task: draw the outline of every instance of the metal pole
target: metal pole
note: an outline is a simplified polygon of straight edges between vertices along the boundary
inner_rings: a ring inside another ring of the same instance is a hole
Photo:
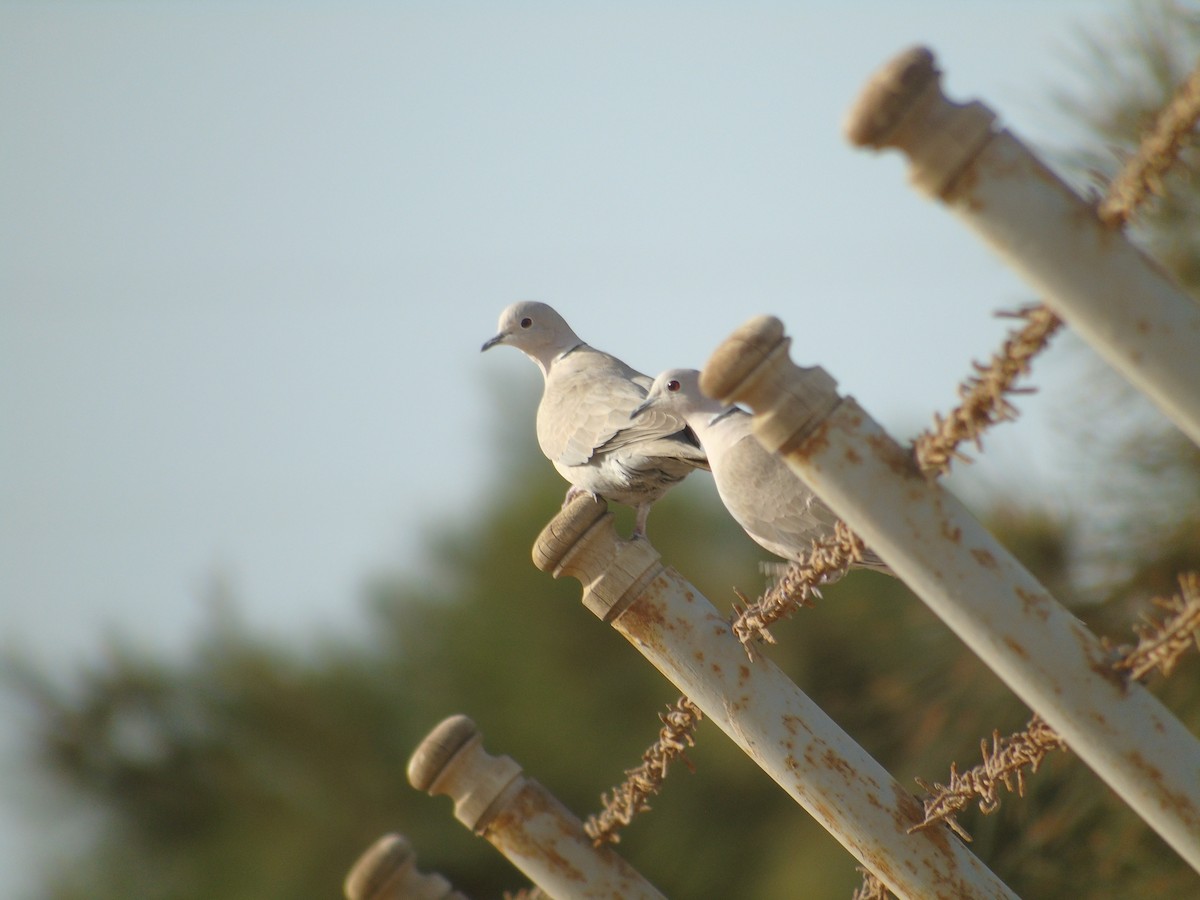
[[[1123,232],[1098,220],[1094,205],[1081,199],[1009,131],[993,129],[994,112],[979,102],[957,106],[944,96],[932,53],[917,47],[896,57],[873,77],[847,118],[846,132],[853,144],[880,149],[896,146],[910,158],[910,179],[922,193],[942,201],[984,240],[1043,297],[1044,301],[1198,444],[1200,440],[1200,306],[1128,240]]]
[[[545,527],[534,547],[534,563],[558,577],[569,575],[582,581],[584,605],[623,635],[788,793],[898,896],[916,898],[1011,898],[1016,896],[943,825],[909,833],[922,819],[922,805],[773,664],[765,658],[750,660],[726,620],[690,583],[662,564],[659,555],[645,539],[620,540],[604,503],[585,494],[577,498]]]
[[[949,492],[919,470],[910,449],[899,446],[849,397],[839,400],[829,377],[821,369],[799,369],[788,357],[789,343],[777,318],[759,317],[743,325],[715,351],[701,379],[701,388],[711,396],[753,407],[755,434],[768,450],[782,454],[789,467],[829,504],[1010,688],[1062,735],[1070,747],[1194,868],[1200,869],[1200,743],[1148,690],[1115,674],[1102,643],[1042,587]]]
[[[413,786],[432,795],[446,794],[455,800],[455,817],[466,826],[489,841],[548,896],[565,900],[620,897],[635,900],[663,900],[663,895],[609,847],[595,847],[585,833],[581,822],[541,784],[523,774],[519,765],[508,756],[491,756],[482,748],[482,736],[470,718],[460,715],[443,720],[420,744],[409,762],[408,775]]]
[[[355,863],[345,880],[344,891],[347,900],[467,900],[466,896],[455,890],[445,878],[435,873],[423,874],[417,870],[415,853],[410,843],[402,835],[388,834],[376,841]]]

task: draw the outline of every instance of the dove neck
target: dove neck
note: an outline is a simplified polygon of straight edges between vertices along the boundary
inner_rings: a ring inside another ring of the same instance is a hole
[[[707,425],[711,427],[715,425],[734,414],[742,412],[737,406],[730,406],[713,416],[707,421]]]
[[[706,450],[713,450],[735,440],[742,433],[736,423],[738,415],[748,415],[737,406],[722,407],[714,400],[710,406],[695,411],[687,416],[688,423]]]
[[[555,364],[577,350],[587,347],[586,343],[580,340],[576,340],[574,344],[570,345],[567,349],[556,352],[552,349],[544,354],[540,354],[533,356],[534,360],[538,364],[542,371],[544,376],[548,377],[551,368]]]

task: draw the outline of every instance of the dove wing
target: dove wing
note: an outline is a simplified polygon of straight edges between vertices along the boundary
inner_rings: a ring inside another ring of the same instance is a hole
[[[635,444],[647,456],[663,455],[687,459],[703,466],[704,456],[682,417],[664,410],[652,410],[634,420],[629,419],[632,411],[643,402],[652,380],[613,357],[589,347],[581,347],[556,362],[547,378],[544,394],[537,415],[537,433],[540,446],[547,457],[563,466],[585,465],[597,452],[610,452]]]
[[[779,458],[767,452],[751,434],[746,434],[723,454],[714,472],[720,494],[731,514],[754,539],[773,552],[790,560],[808,549],[812,540],[832,533],[837,517]]]

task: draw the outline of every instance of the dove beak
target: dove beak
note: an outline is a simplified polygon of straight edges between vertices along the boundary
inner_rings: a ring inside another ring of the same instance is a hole
[[[492,347],[504,342],[506,335],[505,333],[501,332],[483,343],[481,347],[481,352],[485,352]]]

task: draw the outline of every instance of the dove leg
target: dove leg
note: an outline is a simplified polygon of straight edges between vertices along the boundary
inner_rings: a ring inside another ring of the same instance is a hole
[[[631,537],[634,539],[646,537],[646,527],[649,513],[652,504],[650,502],[639,504],[635,507],[635,525]]]

